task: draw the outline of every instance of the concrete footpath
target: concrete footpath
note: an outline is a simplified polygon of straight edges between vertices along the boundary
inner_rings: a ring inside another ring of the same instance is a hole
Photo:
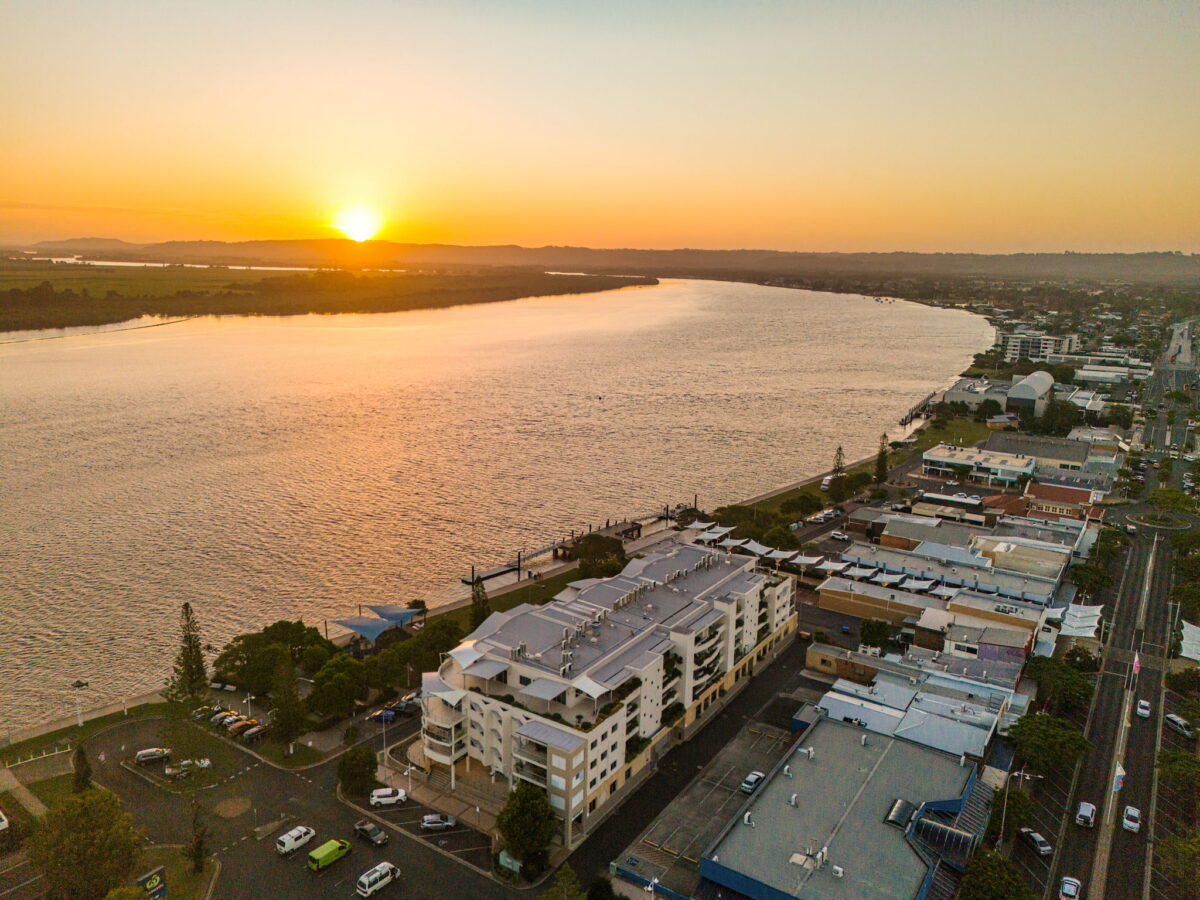
[[[0,793],[9,792],[32,816],[39,817],[47,811],[45,805],[22,784],[8,768],[0,768]]]

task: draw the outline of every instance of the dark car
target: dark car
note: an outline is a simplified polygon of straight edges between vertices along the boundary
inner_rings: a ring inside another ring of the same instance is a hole
[[[385,708],[393,712],[396,716],[409,717],[420,714],[421,709],[420,704],[415,698],[408,696],[390,704]]]
[[[1018,830],[1020,835],[1039,855],[1046,856],[1052,855],[1052,848],[1048,841],[1039,833],[1028,827],[1023,827]]]
[[[354,827],[355,834],[363,840],[375,846],[382,846],[388,843],[389,839],[389,835],[374,822],[369,820],[364,819],[357,822]]]
[[[389,724],[395,721],[398,714],[396,710],[389,708],[384,708],[372,713],[368,718],[369,721]]]

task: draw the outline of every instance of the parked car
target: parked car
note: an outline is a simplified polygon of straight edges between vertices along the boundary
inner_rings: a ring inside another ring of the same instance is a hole
[[[847,534],[841,531],[835,531],[830,534],[830,539],[842,542],[849,542],[850,538]]]
[[[297,850],[308,843],[315,835],[315,830],[307,826],[296,826],[278,837],[275,846],[276,853],[281,856],[289,856]]]
[[[242,732],[239,736],[245,743],[254,743],[263,738],[269,730],[270,726],[266,725],[259,725]]]
[[[421,711],[421,707],[419,701],[414,698],[407,697],[390,704],[387,708],[393,711],[397,716],[408,717],[419,715]]]
[[[6,815],[0,810],[0,832],[6,831],[9,827],[9,821]]]
[[[387,885],[400,878],[400,869],[393,864],[385,861],[380,863],[361,875],[356,884],[356,894],[361,897],[370,897]]]
[[[751,771],[743,780],[739,786],[739,790],[744,793],[751,794],[757,789],[765,778],[765,774],[760,771]]]
[[[191,715],[193,719],[198,720],[210,717],[213,714],[217,711],[217,708],[212,706],[202,706],[192,711]]]
[[[1059,900],[1080,900],[1083,896],[1083,889],[1081,881],[1075,878],[1066,876],[1061,879],[1058,895]]]
[[[408,798],[405,790],[393,788],[382,788],[372,791],[369,798],[369,802],[372,807],[393,806],[404,802]]]
[[[1094,827],[1095,822],[1096,810],[1095,805],[1089,802],[1084,801],[1079,803],[1075,817],[1075,823],[1083,827]]]
[[[186,769],[180,766],[168,766],[164,768],[163,773],[166,778],[175,781],[183,780],[187,778],[192,774],[190,769]]]
[[[314,872],[318,872],[326,868],[349,853],[351,849],[350,843],[345,840],[330,840],[308,854],[307,867]]]
[[[1145,718],[1149,718],[1151,714],[1151,705],[1149,701],[1145,700],[1140,700],[1137,702],[1136,713],[1139,717]]]
[[[148,765],[157,762],[166,760],[170,758],[171,752],[168,748],[149,748],[138,751],[135,755],[134,762],[140,765]]]
[[[375,846],[382,846],[388,843],[389,835],[373,821],[364,819],[357,822],[354,826],[354,831],[357,836],[369,843]]]
[[[210,723],[218,726],[226,724],[236,718],[238,713],[228,710],[222,710],[213,715],[210,719]]]
[[[1124,528],[1126,534],[1132,535],[1136,535],[1138,532],[1136,526],[1131,524],[1127,524]]]
[[[457,823],[456,817],[440,814],[430,814],[423,817],[420,824],[421,830],[441,831],[455,827]]]
[[[1053,850],[1049,842],[1039,833],[1028,827],[1023,827],[1019,829],[1019,834],[1039,855],[1046,856],[1052,855]]]
[[[1122,818],[1122,826],[1124,829],[1135,833],[1140,831],[1141,818],[1139,809],[1132,806],[1126,806]]]
[[[1189,739],[1194,738],[1194,732],[1191,725],[1187,720],[1176,714],[1170,713],[1165,716],[1164,719],[1166,726]]]
[[[391,724],[397,717],[397,713],[395,709],[385,707],[371,714],[368,718],[369,721]]]
[[[254,719],[248,719],[236,722],[229,726],[227,730],[231,736],[238,736],[255,727],[259,726],[261,723]]]

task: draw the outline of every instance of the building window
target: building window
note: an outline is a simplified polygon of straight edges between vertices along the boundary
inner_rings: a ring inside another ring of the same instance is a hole
[[[520,686],[526,686],[530,684],[532,680],[529,676],[521,675],[519,679]]]

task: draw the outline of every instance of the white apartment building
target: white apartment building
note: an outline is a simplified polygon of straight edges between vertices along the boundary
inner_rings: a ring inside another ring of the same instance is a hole
[[[1055,336],[1038,332],[1025,331],[1021,332],[998,332],[997,341],[1006,360],[1029,359],[1033,361],[1045,361],[1050,354],[1071,354],[1078,348],[1079,342],[1078,336],[1073,334],[1069,335]]]
[[[543,607],[526,604],[494,614],[445,657],[438,671],[423,675],[423,751],[428,761],[455,769],[475,762],[513,786],[522,779],[543,789],[563,824],[563,841],[569,846],[591,816],[648,764],[655,749],[677,727],[681,733],[796,628],[793,579],[762,567],[756,558],[716,552],[696,545],[678,544],[629,562],[620,576],[576,581]]]

